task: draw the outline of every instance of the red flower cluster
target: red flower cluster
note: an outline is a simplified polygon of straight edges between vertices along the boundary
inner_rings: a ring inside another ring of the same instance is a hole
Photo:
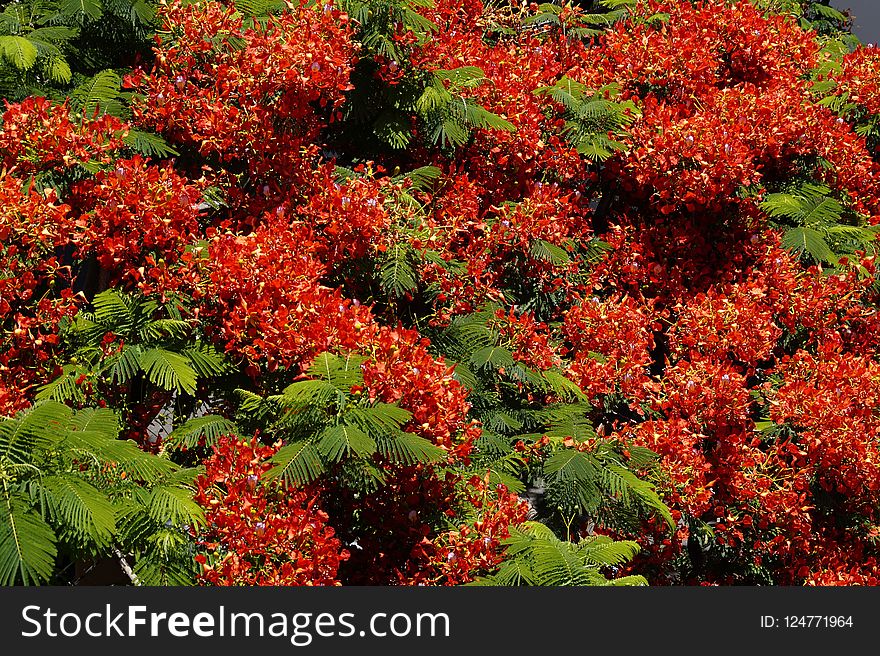
[[[830,341],[824,342],[816,355],[800,351],[776,370],[783,376],[783,385],[768,394],[771,420],[793,426],[798,434],[796,439],[804,459],[814,470],[815,484],[827,493],[841,495],[840,503],[846,511],[874,518],[874,497],[880,488],[880,418],[876,415],[880,403],[880,364],[868,358],[839,353],[840,345]]]
[[[66,105],[55,105],[45,98],[29,97],[20,103],[9,105],[3,115],[3,125],[0,134],[0,158],[6,175],[25,176],[44,171],[62,172],[83,164],[104,165],[113,161],[112,154],[122,147],[126,129],[119,120],[107,114],[95,118],[82,117],[80,121],[74,122]]]
[[[134,107],[138,123],[157,129],[176,143],[192,145],[203,155],[231,166],[237,161],[273,194],[284,194],[290,181],[309,168],[309,158],[303,159],[301,149],[314,143],[322,127],[336,118],[336,109],[349,85],[349,71],[356,60],[346,16],[330,4],[311,6],[304,2],[294,6],[290,12],[271,17],[266,24],[251,20],[246,27],[243,15],[235,10],[234,3],[182,3],[178,1],[162,6],[160,13],[166,33],[156,50],[157,68],[149,73],[140,70],[127,81],[143,94],[143,100]]]
[[[874,115],[880,113],[880,61],[880,49],[874,48],[859,48],[843,58],[842,66],[839,74],[834,77],[839,93],[848,92],[848,100],[864,108],[869,114]]]
[[[537,370],[545,370],[561,365],[562,361],[555,344],[551,342],[549,327],[545,323],[536,321],[533,314],[524,312],[518,315],[512,307],[507,313],[500,309],[495,312],[495,321],[491,323],[498,331],[504,343],[508,344],[515,360]]]
[[[563,332],[570,346],[569,354],[571,361],[569,375],[592,398],[617,392],[618,388],[627,397],[636,400],[643,398],[645,385],[648,381],[647,368],[652,359],[650,353],[654,346],[654,338],[650,309],[631,296],[615,296],[603,301],[596,297],[585,299],[581,305],[573,307],[566,315]]]
[[[458,585],[473,581],[477,576],[491,573],[503,562],[505,548],[502,541],[510,536],[509,527],[521,524],[527,519],[528,504],[502,486],[492,487],[485,480],[475,477],[467,481],[465,494],[462,501],[472,507],[475,517],[472,521],[440,534],[428,544],[419,545],[414,554],[415,558],[424,557],[428,561],[419,572],[419,576],[407,583],[438,585]]]
[[[631,98],[641,98],[642,116],[634,125],[628,157],[618,166],[609,167],[608,174],[628,177],[627,190],[637,195],[648,195],[664,215],[686,208],[689,213],[703,208],[722,215],[726,206],[737,202],[735,191],[788,171],[806,156],[824,157],[835,165],[833,172],[814,171],[850,196],[855,207],[876,216],[879,173],[864,144],[834,113],[816,104],[806,75],[819,61],[818,43],[792,20],[776,14],[766,15],[747,2],[728,4],[653,0],[640,6],[632,19],[603,36],[600,47],[590,52],[581,73],[597,87],[612,82],[621,83]],[[656,19],[658,13],[669,14],[669,19]]]
[[[260,445],[256,438],[249,441],[234,437],[225,437],[220,440],[205,463],[205,474],[198,477],[195,499],[205,510],[205,526],[193,528],[199,549],[196,560],[201,566],[199,580],[204,585],[338,585],[337,573],[340,565],[348,556],[318,504],[320,493],[315,490],[286,488],[277,482],[264,480],[264,475],[274,448]]]
[[[356,178],[342,185],[334,180],[332,166],[323,166],[309,181],[305,201],[296,207],[293,213],[313,230],[320,250],[314,254],[331,267],[348,259],[361,258],[376,247],[392,220],[385,206],[386,200],[383,187],[393,192],[393,186],[371,178]]]
[[[201,194],[199,187],[168,168],[148,164],[143,158],[137,156],[132,159],[118,159],[111,170],[100,171],[92,178],[77,184],[72,194],[71,203],[83,212],[78,221],[83,233],[80,239],[80,258],[93,253],[102,267],[114,278],[129,277],[140,279],[151,276],[143,271],[147,266],[154,267],[160,258],[170,265],[179,259],[186,245],[192,242],[199,233],[199,205]]]
[[[556,183],[544,184],[539,181],[516,203],[494,206],[486,201],[486,188],[476,179],[460,176],[447,180],[443,195],[435,198],[434,212],[425,222],[427,237],[419,246],[435,249],[446,262],[464,262],[465,271],[430,263],[424,267],[425,279],[438,285],[440,291],[435,306],[440,320],[448,320],[451,316],[475,311],[487,303],[505,299],[503,289],[518,280],[526,280],[536,292],[547,295],[559,293],[565,296],[575,296],[578,287],[574,277],[584,266],[580,260],[565,253],[570,243],[586,241],[591,234],[589,211],[579,192],[567,190]],[[555,257],[542,248],[541,241],[563,250],[563,258]]]
[[[416,331],[382,327],[360,342],[360,351],[370,357],[364,365],[364,384],[369,396],[384,402],[396,403],[413,414],[408,430],[421,436],[449,450],[451,457],[466,458],[472,442],[479,433],[467,418],[468,406],[465,389],[452,377],[452,368],[430,355],[427,350],[428,340],[419,337]]]
[[[876,352],[880,337],[876,328],[860,329],[857,343],[843,341],[875,311],[856,290],[865,288],[856,275],[824,276],[815,271],[797,272],[788,256],[771,245],[748,278],[715,286],[678,303],[671,314],[678,319],[668,332],[668,363],[657,384],[646,384],[652,420],[622,428],[620,438],[649,447],[661,455],[669,474],[673,504],[691,516],[711,522],[718,541],[773,571],[774,579],[791,583],[808,579],[821,570],[826,578],[833,566],[826,556],[838,549],[839,525],[842,516],[861,518],[846,530],[846,549],[872,553],[871,532],[877,510],[877,386],[876,361],[860,355],[869,342],[869,352]],[[870,563],[854,575],[838,573],[844,580],[858,582],[871,567]],[[735,581],[719,571],[717,582]]]
[[[611,81],[624,82],[634,92],[653,91],[686,111],[694,108],[698,101],[722,89],[746,83],[765,88],[794,80],[808,72],[818,61],[819,46],[810,33],[803,31],[794,20],[779,14],[767,14],[748,2],[722,3],[700,2],[693,3],[674,0],[650,0],[638,5],[629,21],[619,23],[601,37],[601,46],[583,66],[581,79],[599,86]]]
[[[45,197],[32,190],[23,195],[20,180],[9,176],[0,181],[0,298],[0,414],[10,414],[25,407],[36,386],[45,383],[54,366],[51,358],[58,350],[58,323],[77,312],[77,306],[70,288],[70,270],[61,257],[64,248],[74,237],[75,227],[70,218],[68,206],[58,203],[54,192],[47,190]]]

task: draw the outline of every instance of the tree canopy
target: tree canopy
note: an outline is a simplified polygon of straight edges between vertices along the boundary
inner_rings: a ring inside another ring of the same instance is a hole
[[[880,201],[880,50],[859,44],[846,16],[822,2],[794,0],[614,0],[532,3],[509,0],[23,0],[8,3],[0,16],[0,159],[0,583],[77,583],[84,567],[112,558],[130,583],[174,585],[412,585],[875,584],[880,572],[880,292],[876,264]]]

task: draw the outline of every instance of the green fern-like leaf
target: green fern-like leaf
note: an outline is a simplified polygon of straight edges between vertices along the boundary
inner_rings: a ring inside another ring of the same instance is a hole
[[[282,479],[287,485],[304,485],[318,478],[324,470],[319,451],[314,445],[306,441],[301,441],[282,447],[269,461],[275,466],[266,472],[266,480]]]
[[[158,135],[138,129],[130,129],[123,139],[124,143],[137,152],[147,156],[152,156],[160,158],[165,158],[179,156],[179,152]],[[114,102],[105,100],[105,106],[115,107],[110,103]]]
[[[410,180],[412,189],[421,190],[427,190],[434,186],[439,178],[442,176],[442,170],[434,166],[423,166],[398,175],[392,179],[396,182],[405,179]]]
[[[202,344],[195,348],[185,348],[182,352],[189,360],[190,365],[199,377],[208,378],[219,376],[229,371],[231,367],[225,356],[212,346]]]
[[[799,255],[808,257],[814,261],[837,265],[843,255],[861,250],[873,252],[876,234],[865,225],[865,218],[845,206],[831,195],[831,191],[827,186],[813,183],[801,183],[788,192],[768,194],[761,203],[761,207],[784,231],[782,239],[783,246]]]
[[[24,37],[20,36],[10,36],[0,36],[0,54],[7,61],[20,71],[26,71],[32,68],[36,62],[38,52],[37,48],[31,41]]]
[[[55,56],[48,59],[46,69],[52,81],[58,84],[66,85],[72,80],[72,72],[69,64],[64,58]]]
[[[615,541],[606,536],[589,536],[581,541],[577,547],[578,555],[587,563],[598,567],[622,565],[632,560],[638,553],[640,549],[637,543],[630,541]]]
[[[439,121],[434,128],[430,135],[431,141],[442,146],[460,147],[466,144],[469,136],[467,129],[456,118],[448,117]]]
[[[587,397],[577,384],[570,380],[561,373],[553,370],[542,371],[542,375],[554,394],[561,399],[568,401],[585,401]]]
[[[153,348],[142,352],[139,363],[150,381],[163,389],[171,391],[177,391],[188,394],[194,394],[197,386],[197,374],[189,359],[182,355],[162,348]]]
[[[510,529],[510,537],[504,541],[507,546],[505,560],[495,574],[477,579],[475,585],[583,586],[634,585],[647,585],[645,578],[637,576],[609,580],[602,572],[603,568],[618,566],[630,561],[638,553],[639,547],[635,542],[616,542],[604,536],[590,536],[576,543],[561,540],[546,526],[537,522],[526,522]]]
[[[839,258],[831,249],[822,234],[817,230],[807,227],[795,227],[786,231],[782,238],[782,246],[799,254],[807,254],[816,261],[834,264]]]
[[[571,259],[568,253],[564,248],[543,240],[536,240],[531,243],[530,252],[536,258],[549,262],[555,266],[564,266],[570,263]]]
[[[55,401],[49,400],[40,403],[14,419],[0,419],[0,457],[7,459],[13,463],[29,463],[35,451],[52,448],[59,440],[62,433],[69,424],[73,411],[67,406]]]
[[[43,478],[42,485],[49,492],[50,506],[57,522],[63,526],[65,531],[72,531],[79,540],[106,546],[115,531],[115,516],[114,507],[105,494],[83,479],[71,474],[63,474]]]
[[[133,441],[112,439],[104,435],[86,431],[72,431],[65,436],[65,445],[75,454],[83,454],[96,459],[102,463],[117,465],[121,470],[126,472],[133,480],[146,481],[154,481],[178,469],[171,461],[145,452],[138,447]]]
[[[138,312],[133,301],[114,289],[109,289],[95,295],[92,303],[95,308],[95,320],[100,323],[116,326],[124,330],[131,330],[136,323]]]
[[[115,440],[120,430],[119,418],[113,410],[106,408],[86,408],[77,412],[70,420],[70,427],[77,431],[93,433],[97,434],[109,440]]]
[[[515,125],[510,122],[478,105],[468,102],[465,106],[465,117],[469,125],[474,128],[494,130],[508,132],[514,132],[516,129]]]
[[[52,381],[40,387],[35,397],[38,401],[49,399],[62,402],[75,401],[80,401],[84,400],[84,392],[77,383],[79,377],[88,373],[88,371],[76,365],[70,364],[62,366],[62,373]]]
[[[84,116],[91,116],[98,112],[105,113],[120,117],[124,114],[124,106],[120,98],[120,88],[122,80],[117,73],[111,70],[105,70],[96,74],[75,88],[70,95],[70,105],[72,110],[80,112]]]
[[[408,422],[412,416],[411,412],[392,404],[378,403],[373,406],[364,408],[353,408],[345,414],[346,420],[355,425],[372,437],[377,438],[388,435],[392,435],[401,430],[402,426]]]
[[[670,528],[674,529],[676,524],[669,509],[662,501],[653,486],[649,483],[640,479],[623,466],[607,462],[601,471],[603,479],[610,489],[625,498],[631,494],[637,498],[643,504],[662,517]]]
[[[378,449],[381,454],[393,462],[409,465],[420,463],[432,463],[442,461],[446,456],[446,451],[420,436],[405,432],[399,432],[392,435],[386,435],[378,440]]]
[[[563,116],[567,119],[564,132],[569,141],[579,153],[594,161],[604,161],[627,148],[622,140],[627,128],[638,114],[639,110],[631,101],[619,101],[620,89],[617,85],[609,85],[594,91],[589,90],[585,86],[564,76],[553,86],[539,88],[534,92],[547,97],[563,106]]]
[[[607,581],[595,568],[587,566],[575,551],[566,544],[556,540],[537,541],[531,548],[534,567],[537,571],[541,585],[550,586],[589,586],[604,585]]]
[[[471,390],[475,390],[480,383],[474,373],[465,365],[461,363],[456,363],[453,373],[454,378],[465,387]]]
[[[345,398],[339,395],[343,392],[327,380],[312,380],[297,381],[286,388],[283,395],[288,403],[294,407],[311,406],[319,408],[325,408],[333,401],[339,402]]]
[[[9,586],[20,582],[27,586],[49,582],[52,575],[57,554],[55,533],[46,521],[36,513],[26,499],[18,495],[5,492],[0,503],[0,585]]]
[[[203,442],[208,446],[214,445],[221,436],[233,434],[237,432],[235,424],[227,419],[219,415],[206,415],[191,419],[171,432],[166,438],[166,443],[173,446],[184,446],[188,448],[193,448]]]
[[[81,21],[88,20],[98,20],[103,14],[103,3],[99,0],[61,0],[61,11],[63,16],[76,18]]]
[[[148,504],[150,517],[163,524],[167,524],[176,526],[197,525],[204,523],[204,514],[202,508],[193,500],[191,491],[186,488],[170,485],[160,485],[151,490]]]
[[[544,462],[544,471],[549,487],[558,486],[564,490],[560,497],[565,498],[570,496],[576,507],[581,512],[594,509],[600,497],[598,464],[592,455],[575,449],[564,449],[553,454]]]
[[[153,341],[160,341],[167,338],[178,339],[183,339],[190,330],[190,326],[186,321],[174,319],[159,319],[140,324],[137,334],[139,339],[144,342]],[[204,350],[210,351],[216,353],[211,347],[204,347]]]
[[[498,346],[486,346],[474,352],[470,359],[470,363],[479,368],[494,367],[495,369],[514,366],[515,362],[513,355],[508,349]]]
[[[133,345],[129,344],[124,346],[122,350],[117,354],[113,355],[106,360],[102,368],[102,372],[108,374],[111,381],[116,384],[122,385],[126,384],[134,378],[141,369],[141,358],[143,354],[143,349],[138,345]]]
[[[412,249],[406,243],[396,243],[385,253],[385,260],[381,264],[379,281],[382,288],[398,297],[416,288],[418,280]]]
[[[249,17],[265,17],[272,13],[283,10],[285,7],[284,3],[278,0],[236,0],[235,5],[236,10]]]
[[[364,361],[363,357],[352,354],[345,356],[336,355],[328,353],[318,355],[306,373],[313,378],[325,380],[340,390],[346,390],[353,386],[363,384],[361,365]]]
[[[192,565],[195,561],[191,557],[166,559],[152,554],[145,554],[135,562],[133,570],[142,586],[193,586],[196,574]],[[183,556],[190,556],[185,551]]]
[[[377,446],[376,441],[356,426],[344,424],[338,424],[325,429],[317,438],[317,447],[323,457],[333,463],[341,461],[344,457],[353,453],[361,458],[367,458],[376,452]]]
[[[373,129],[376,136],[395,150],[404,150],[409,144],[412,137],[412,132],[411,119],[409,115],[401,111],[394,108],[388,108],[379,115],[373,125]]]
[[[809,225],[816,222],[829,222],[834,223],[840,221],[844,208],[837,200],[826,196],[831,191],[826,187],[815,185],[801,185],[795,194],[782,193],[768,194],[761,207],[773,217],[786,217],[802,225]]]
[[[847,22],[847,18],[839,11],[835,8],[817,3],[812,3],[811,8],[816,15],[825,19],[845,24]]]

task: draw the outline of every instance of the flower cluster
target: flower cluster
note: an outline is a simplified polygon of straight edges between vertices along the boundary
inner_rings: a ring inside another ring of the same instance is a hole
[[[338,585],[337,573],[340,565],[348,556],[328,522],[328,516],[318,506],[319,494],[307,489],[289,489],[275,481],[265,480],[266,462],[276,449],[261,445],[255,438],[249,441],[230,436],[220,440],[205,463],[205,473],[196,480],[197,489],[193,499],[205,509],[205,526],[194,528],[199,552],[195,559],[202,567],[198,578],[203,585]]]
[[[71,116],[68,106],[52,104],[47,98],[29,97],[20,103],[9,105],[3,115],[3,125],[0,134],[0,154],[6,175],[24,176],[47,171],[63,172],[87,164],[107,164],[113,161],[112,154],[122,148],[126,129],[121,121],[107,114],[91,118],[82,117],[77,121]]]
[[[77,184],[71,194],[71,203],[83,212],[77,222],[82,228],[79,257],[95,256],[102,267],[114,277],[128,276],[138,279],[151,276],[143,270],[148,266],[154,266],[161,259],[170,264],[178,260],[187,244],[191,243],[199,232],[199,204],[201,197],[200,187],[170,169],[148,164],[140,155],[130,159],[118,159],[113,169],[100,171],[92,178]]]
[[[336,119],[356,56],[346,16],[330,4],[310,6],[304,2],[264,23],[245,20],[232,3],[170,3],[162,7],[160,14],[165,31],[156,50],[157,67],[152,71],[137,71],[127,82],[142,94],[142,101],[134,106],[136,121],[162,132],[174,142],[194,146],[200,154],[234,168],[239,163],[273,194],[283,194],[293,178],[308,169],[308,158],[304,161],[301,149],[314,143],[322,127]]]
[[[76,313],[77,306],[70,288],[70,269],[59,255],[72,239],[76,228],[70,216],[69,207],[61,203],[50,189],[43,196],[32,189],[23,195],[20,180],[7,176],[0,185],[0,327],[0,413],[7,414],[25,407],[36,386],[44,383],[54,367],[52,358],[59,343],[58,326],[63,319]]]

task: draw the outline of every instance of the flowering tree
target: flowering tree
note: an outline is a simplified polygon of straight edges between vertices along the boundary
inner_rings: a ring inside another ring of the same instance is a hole
[[[880,221],[880,55],[848,35],[846,17],[820,3],[791,0],[620,0],[540,4],[404,0],[139,2],[118,42],[141,44],[139,60],[118,59],[112,70],[90,70],[70,33],[44,58],[5,61],[10,90],[0,132],[3,208],[0,212],[0,402],[5,504],[0,510],[0,580],[64,581],[66,563],[111,556],[130,559],[138,583],[252,584],[872,584],[877,582],[880,526],[880,321],[875,239]],[[40,440],[92,429],[69,418],[103,413],[102,438],[119,435],[120,455],[104,450],[94,465],[69,456],[51,465],[92,495],[90,503],[57,487],[57,512],[28,501],[27,457],[15,446],[23,424],[40,412],[56,417]],[[16,1],[0,44],[43,43],[42,23],[65,21],[86,33],[110,16],[98,1],[93,12],[41,14]],[[102,521],[63,528],[74,507]],[[31,527],[26,549],[11,538],[19,526]],[[57,59],[73,72],[45,74]],[[143,454],[131,471],[132,440]],[[21,99],[27,83],[44,90]]]

